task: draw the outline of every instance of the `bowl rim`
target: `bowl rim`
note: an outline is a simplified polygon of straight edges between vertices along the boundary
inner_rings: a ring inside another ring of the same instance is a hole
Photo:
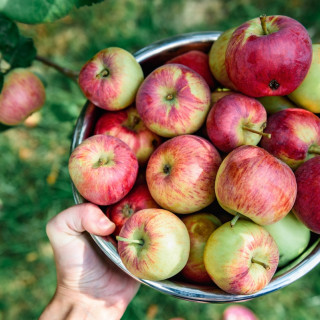
[[[184,287],[170,280],[158,281],[145,280],[132,275],[123,264],[119,256],[115,247],[108,238],[89,234],[97,245],[108,258],[127,274],[139,282],[160,292],[174,296],[181,299],[195,302],[218,303],[225,303],[245,301],[253,299],[278,290],[292,283],[305,275],[319,264],[320,260],[320,237],[306,250],[304,259],[301,261],[297,258],[298,263],[288,270],[278,275],[276,273],[270,283],[261,290],[253,294],[245,295],[237,295],[225,293],[221,289],[221,293],[213,293],[203,287],[200,289],[195,287],[198,285],[190,285],[190,287]],[[155,55],[165,51],[172,50],[191,43],[203,43],[212,42],[216,40],[222,32],[218,31],[203,31],[201,32],[194,32],[177,35],[154,42],[133,54],[136,59],[139,63],[145,61]],[[72,138],[70,152],[72,152],[85,138],[90,129],[90,118],[95,108],[88,100],[82,109],[75,126]],[[82,203],[86,201],[78,192],[71,180],[73,197],[76,204]]]

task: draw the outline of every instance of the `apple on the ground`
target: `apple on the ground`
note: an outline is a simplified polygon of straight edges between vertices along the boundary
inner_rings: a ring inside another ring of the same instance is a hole
[[[170,139],[160,145],[151,156],[148,162],[146,170],[146,177],[148,186],[151,194],[155,201],[163,208],[171,211],[175,213],[185,214],[200,211],[214,201],[215,197],[214,186],[215,177],[219,166],[221,162],[221,158],[215,147],[207,140],[201,137],[193,135],[182,135]]]
[[[126,50],[118,47],[110,47],[100,51],[93,56],[82,68],[79,75],[79,85],[87,99],[100,108],[112,111],[124,109],[133,103],[138,89],[144,78],[143,70],[132,54]]]
[[[204,262],[207,271],[214,283],[223,290],[231,294],[252,294],[261,290],[270,282],[277,268],[279,259],[279,254],[277,245],[273,238],[263,227],[258,225],[253,222],[240,219],[233,227],[229,222],[225,223],[214,231],[209,238],[206,244],[204,254]]]
[[[161,142],[161,138],[156,134],[148,129],[143,122],[135,107],[131,106],[123,110],[115,111],[107,111],[101,115],[96,124],[94,130],[94,134],[105,134],[117,137],[128,145],[132,149],[136,156],[140,165],[145,165],[153,151],[156,149]]]
[[[224,310],[222,320],[258,320],[258,319],[254,313],[248,308],[244,306],[240,305],[231,305]]]
[[[144,209],[137,212],[128,219],[125,223],[117,237],[119,255],[125,267],[136,277],[148,280],[158,281],[167,279],[179,273],[186,264],[189,256],[190,246],[190,238],[186,227],[182,221],[174,214],[169,211],[160,209]]]
[[[70,177],[78,191],[85,199],[98,205],[109,205],[117,202],[123,198],[132,188],[136,180],[138,169],[138,161],[132,150],[122,141],[115,137],[99,134],[101,135],[94,135],[86,139],[73,150],[70,156],[68,166]]]
[[[0,123],[7,125],[16,125],[21,123],[34,112],[40,109],[44,105],[46,96],[44,85],[36,75],[27,69],[17,68],[5,75],[3,87],[0,93]]]
[[[266,225],[274,223],[280,220],[287,215],[292,208],[296,199],[297,187],[296,180],[293,171],[286,164],[270,154],[265,150],[257,146],[241,146],[230,152],[223,160],[218,170],[215,183],[215,191],[217,199],[221,207],[235,216],[231,223],[234,224],[239,216],[244,216],[261,225]]]
[[[180,64],[165,64],[152,71],[146,78],[141,85],[136,96],[136,107],[145,125],[152,131],[163,137],[172,137],[183,134],[190,134],[196,132],[204,123],[210,107],[210,90],[208,85],[202,76],[190,68]]]
[[[275,95],[280,96],[287,95],[294,91],[302,82],[309,70],[312,58],[312,48],[311,39],[305,27],[295,19],[285,16],[278,15],[268,16],[263,15],[259,18],[255,18],[244,23],[233,32],[228,44],[225,57],[226,69],[229,77],[232,82],[239,91],[249,96],[255,97],[270,96]]]

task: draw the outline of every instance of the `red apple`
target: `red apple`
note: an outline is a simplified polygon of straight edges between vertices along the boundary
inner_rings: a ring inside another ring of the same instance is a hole
[[[296,197],[297,187],[294,174],[290,168],[284,163],[270,154],[265,150],[256,146],[241,146],[230,152],[222,162],[220,166],[216,177],[215,188],[216,196],[219,203],[225,210],[238,217],[238,213],[252,220],[258,224],[265,225],[275,223],[287,215],[292,208]]]
[[[262,138],[261,142],[261,146],[269,152],[289,165],[293,169],[295,169],[305,161],[315,156],[320,154],[320,119],[310,111],[298,108],[288,108],[271,115],[268,119],[267,126],[264,131],[271,134],[271,139]]]
[[[139,164],[144,165],[147,161],[152,153],[161,142],[161,138],[147,128],[144,124],[135,107],[132,106],[124,110],[110,112],[106,111],[98,120],[95,126],[94,134],[105,134],[114,136],[125,142],[133,151],[137,157]]]
[[[137,90],[144,78],[143,72],[141,67],[132,54],[122,48],[114,47],[110,47],[100,51],[85,64],[82,68],[79,75],[79,85],[86,97],[94,104],[103,109],[113,111],[123,109],[132,104],[135,98]]]
[[[30,71],[26,69],[19,69],[14,69],[5,75],[3,88],[0,94],[0,123],[8,125],[16,125],[21,123],[29,116],[44,105],[46,96],[44,85],[38,77]]]
[[[287,95],[294,91],[301,83],[305,77],[309,69],[312,58],[312,48],[310,36],[304,26],[294,19],[284,16],[277,15],[273,16],[263,16],[247,21],[236,29],[230,38],[226,52],[226,67],[229,78],[239,91],[249,96],[256,97],[279,95],[277,96]]]
[[[297,183],[297,196],[296,201],[293,208],[293,211],[297,218],[303,223],[312,231],[320,235],[320,156],[308,160],[299,167],[295,172]]]
[[[77,190],[85,199],[98,205],[109,205],[117,202],[125,196],[130,191],[134,184],[138,173],[138,162],[133,152],[124,142],[117,138],[106,135],[95,135],[86,139],[72,151],[69,160],[69,174]]]
[[[214,283],[223,290],[231,294],[252,294],[261,290],[270,282],[278,266],[279,254],[277,245],[270,234],[262,227],[250,221],[240,220],[232,227],[229,222],[225,223],[214,231],[209,238],[205,247],[204,256],[204,262],[207,271]]]
[[[175,63],[184,65],[190,68],[198,73],[205,79],[211,90],[213,90],[215,86],[215,82],[210,71],[209,64],[209,59],[208,54],[198,50],[192,50],[180,55],[179,55],[168,61],[165,63]]]
[[[266,125],[267,118],[267,114],[265,109],[261,103],[255,99],[238,93],[234,93],[225,96],[220,99],[214,104],[209,113],[207,118],[206,125],[207,133],[214,146],[220,150],[227,153],[242,145],[257,145],[260,141],[262,135],[266,135],[263,131]]]
[[[258,319],[254,313],[251,310],[244,306],[240,305],[231,305],[224,310],[223,315],[223,319],[221,320],[258,320]]]
[[[152,131],[163,137],[171,137],[182,134],[193,133],[202,126],[204,122],[210,107],[210,90],[205,80],[198,73],[187,67],[180,64],[166,64],[152,71],[143,82],[138,91],[136,99],[136,107],[145,125]]]
[[[220,220],[214,215],[210,213],[204,213],[196,213],[182,217],[182,221],[186,226],[189,234],[190,240],[190,252],[188,260],[186,266],[182,269],[181,273],[184,278],[189,281],[196,283],[210,283],[211,279],[206,270],[204,264],[203,257],[205,245],[209,237],[212,233],[217,227],[221,226]]]
[[[116,226],[114,233],[115,235],[119,235],[119,233],[126,220],[138,211],[143,209],[152,208],[157,208],[159,207],[152,197],[150,193],[146,184],[141,184],[133,187],[133,188],[125,197],[115,204],[111,205],[106,208],[106,215]]]
[[[206,207],[215,200],[214,183],[218,168],[221,162],[221,158],[218,152],[210,142],[203,138],[193,135],[183,135],[168,140],[160,145],[151,156],[147,165],[146,174],[147,183],[151,194],[154,199],[160,206],[173,212],[183,214],[196,212]]]
[[[216,80],[225,87],[235,91],[237,91],[236,87],[231,81],[227,73],[225,62],[225,56],[228,44],[231,37],[236,28],[231,28],[221,34],[216,41],[212,44],[209,54],[209,64],[211,72]]]
[[[157,281],[167,279],[179,273],[187,262],[190,249],[190,240],[187,229],[183,222],[174,214],[164,209],[145,209],[137,212],[128,219],[121,230],[120,234],[117,238],[119,255],[125,267],[135,276],[143,279]]]

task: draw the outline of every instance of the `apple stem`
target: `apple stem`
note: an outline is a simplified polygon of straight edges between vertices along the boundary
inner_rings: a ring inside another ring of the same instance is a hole
[[[135,243],[138,244],[142,246],[144,243],[144,242],[141,238],[140,240],[136,239],[130,239],[124,238],[120,236],[116,236],[116,238],[119,242],[120,241],[131,243]]]
[[[319,154],[320,156],[320,146],[315,145],[311,145],[309,148],[308,152],[314,154]]]
[[[252,258],[251,261],[252,263],[256,263],[262,266],[267,270],[271,269],[270,268],[270,266],[265,263],[254,258]]]
[[[253,133],[260,134],[258,135],[264,136],[270,139],[271,138],[271,134],[269,133],[264,133],[266,132],[256,130],[246,126],[242,126],[242,129],[245,130],[249,131]]]
[[[230,222],[230,226],[233,227],[234,227],[234,226],[238,220],[240,218],[241,214],[237,213],[234,217]]]
[[[174,97],[173,94],[168,94],[166,97],[166,99],[170,101],[171,99],[172,101]]]
[[[266,19],[266,14],[264,14],[260,16],[260,20],[263,32],[264,35],[268,35],[269,33],[268,28],[267,30]]]

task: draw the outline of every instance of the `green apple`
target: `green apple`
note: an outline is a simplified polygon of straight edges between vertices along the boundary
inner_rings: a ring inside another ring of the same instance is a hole
[[[320,113],[320,80],[319,76],[320,72],[320,44],[312,44],[312,50],[313,52],[311,65],[307,74],[303,81],[298,88],[293,91],[288,97],[299,106],[300,106],[312,112],[316,113]]]
[[[261,226],[249,221],[240,219],[233,227],[229,221],[217,228],[211,235],[207,241],[204,253],[204,261],[205,267],[209,275],[218,287],[231,294],[251,294],[257,292],[265,287],[271,280],[278,266],[279,254],[277,244],[270,234]]]
[[[279,251],[279,268],[285,265],[298,256],[305,250],[308,245],[311,235],[310,231],[303,223],[298,220],[292,212],[291,212],[279,221],[273,224],[265,226],[264,227],[271,235],[277,243]]]
[[[268,114],[273,114],[279,111],[290,108],[295,108],[296,106],[294,103],[285,96],[267,96],[258,98],[257,99],[265,108]]]

